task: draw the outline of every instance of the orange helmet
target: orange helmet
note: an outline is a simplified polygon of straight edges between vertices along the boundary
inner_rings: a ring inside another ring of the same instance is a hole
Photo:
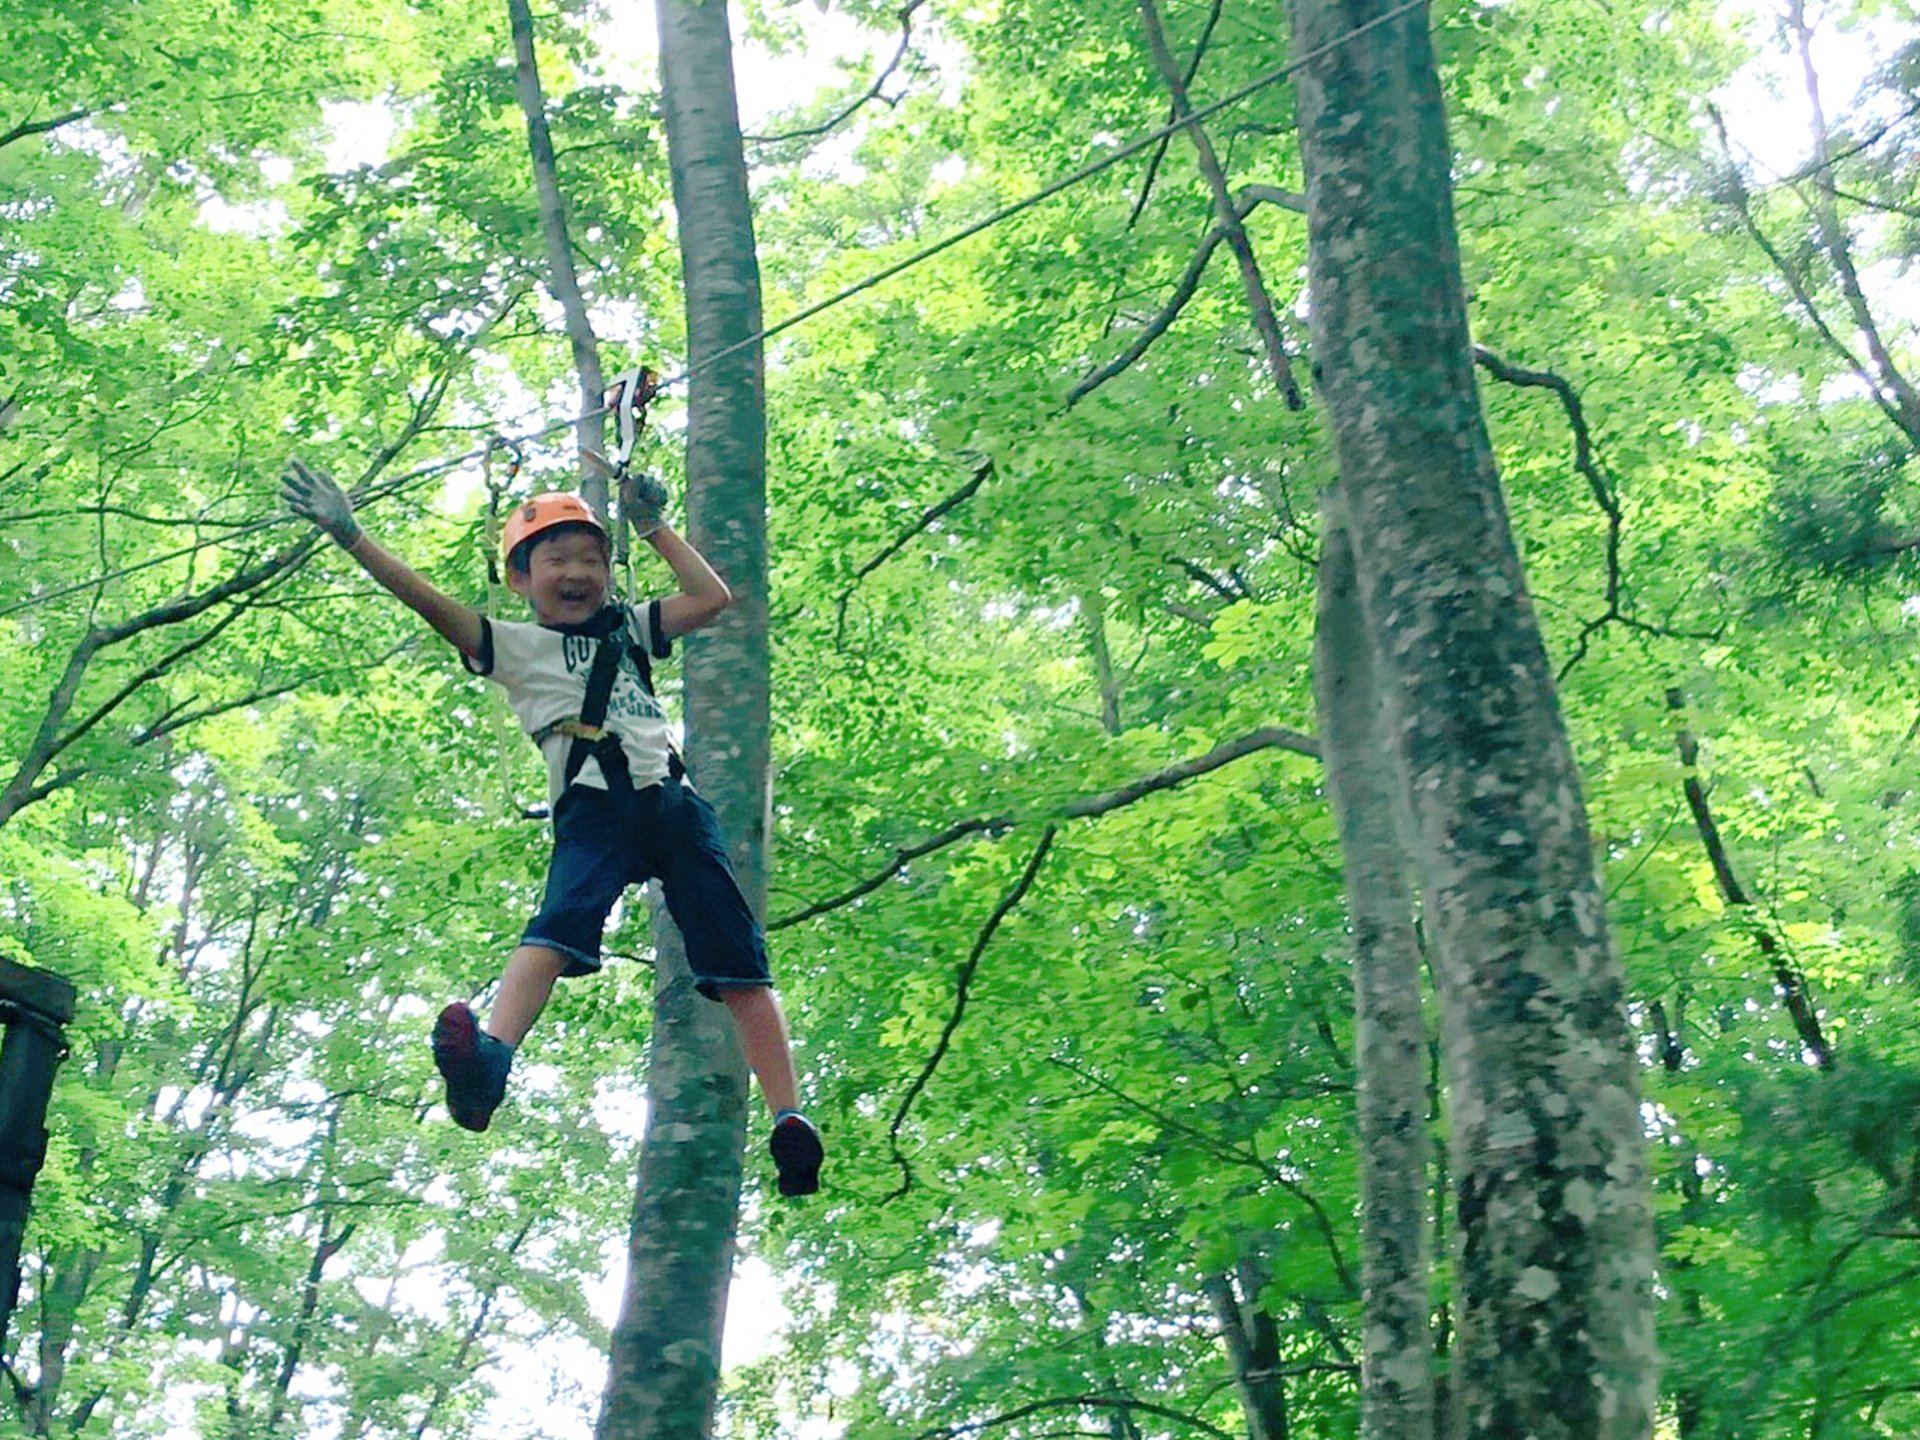
[[[502,540],[502,553],[510,559],[517,547],[541,533],[561,524],[582,524],[590,527],[607,539],[608,532],[592,507],[576,495],[560,492],[549,492],[536,495],[513,509],[505,523]]]

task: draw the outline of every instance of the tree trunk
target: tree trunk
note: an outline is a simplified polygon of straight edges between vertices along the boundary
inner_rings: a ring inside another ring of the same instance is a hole
[[[1087,630],[1089,649],[1093,663],[1100,704],[1101,726],[1108,735],[1117,736],[1122,733],[1121,686],[1113,664],[1107,633],[1105,598],[1097,587],[1092,587],[1082,596],[1081,613]]]
[[[1320,735],[1326,780],[1338,830],[1353,941],[1361,1180],[1364,1309],[1361,1432],[1363,1440],[1433,1440],[1433,1401],[1425,1190],[1429,1165],[1425,1123],[1427,1035],[1421,1012],[1420,962],[1406,856],[1396,819],[1399,798],[1346,531],[1329,503],[1320,566],[1315,666]]]
[[[1227,1348],[1249,1440],[1289,1440],[1286,1386],[1279,1371],[1280,1359],[1278,1331],[1271,1317],[1258,1307],[1256,1295],[1242,1301],[1230,1275],[1205,1276],[1202,1283],[1215,1312],[1223,1342]]]
[[[1541,638],[1528,601],[1476,392],[1450,195],[1445,122],[1424,8],[1382,24],[1390,0],[1290,0],[1294,54],[1315,55],[1296,80],[1307,187],[1315,370],[1331,420],[1362,605],[1412,819],[1410,839],[1435,947],[1449,1080],[1459,1299],[1455,1400],[1461,1437],[1640,1440],[1651,1434],[1655,1385],[1650,1198],[1621,968],[1609,945],[1583,805]]]
[[[578,283],[534,46],[533,25],[528,0],[507,0],[516,58],[516,93],[526,123],[542,233],[548,260],[549,289],[562,308],[581,393],[580,412],[583,417],[575,430],[579,448],[605,455],[605,417],[600,411],[605,387],[598,346]],[[608,517],[606,476],[582,459],[580,466],[582,494],[603,518]]]
[[[723,822],[740,885],[757,914],[764,914],[770,808],[769,673],[763,393],[759,344],[743,344],[761,328],[759,281],[734,85],[726,0],[658,0],[663,104],[686,292],[691,385],[687,459],[690,536],[738,597],[721,622],[687,646],[686,729],[689,767]],[[598,1434],[601,1440],[704,1437],[711,1429],[737,1213],[746,1095],[746,1076],[726,1011],[694,994],[678,938],[655,909],[660,968],[649,1070],[650,1110],[633,1215],[628,1274]]]

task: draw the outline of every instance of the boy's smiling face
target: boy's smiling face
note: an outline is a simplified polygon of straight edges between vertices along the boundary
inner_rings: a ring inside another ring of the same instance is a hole
[[[526,572],[509,567],[508,582],[511,588],[529,602],[539,623],[551,626],[583,623],[597,613],[606,601],[611,575],[605,538],[585,528],[565,530],[556,535],[537,537],[530,547]]]

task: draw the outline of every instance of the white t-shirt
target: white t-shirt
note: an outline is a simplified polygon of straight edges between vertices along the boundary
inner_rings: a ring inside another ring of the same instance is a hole
[[[480,655],[462,660],[467,669],[500,685],[524,732],[536,737],[548,766],[550,800],[557,801],[565,786],[565,767],[574,737],[556,733],[539,736],[555,723],[580,717],[597,640],[530,623],[484,620]],[[622,653],[609,700],[605,727],[617,736],[626,756],[632,784],[638,790],[668,777],[670,731],[658,700],[644,689],[631,650],[642,647],[657,659],[670,655],[671,644],[659,630],[654,602],[643,606],[625,606],[627,650]],[[596,760],[588,758],[573,783],[606,790],[608,784]]]

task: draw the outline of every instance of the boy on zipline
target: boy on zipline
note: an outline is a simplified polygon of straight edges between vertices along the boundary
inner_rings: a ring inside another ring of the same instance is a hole
[[[783,1196],[816,1192],[823,1153],[817,1131],[800,1111],[784,1016],[772,986],[762,931],[734,878],[714,811],[688,784],[652,686],[648,656],[667,657],[673,639],[710,623],[731,603],[731,592],[699,552],[664,523],[665,488],[654,481],[635,526],[673,570],[680,592],[638,607],[612,604],[609,533],[587,503],[569,494],[541,494],[513,510],[502,535],[510,588],[530,603],[535,623],[494,622],[445,595],[364,533],[346,495],[328,476],[295,460],[281,483],[288,508],[319,526],[372,576],[457,649],[466,668],[501,685],[517,718],[546,756],[555,838],[543,905],[513,950],[484,1028],[464,1003],[448,1004],[433,1026],[432,1049],[456,1124],[484,1132],[502,1099],[514,1051],[546,1005],[557,978],[599,971],[603,922],[627,885],[658,876],[701,994],[727,1004],[774,1118],[769,1144]]]

